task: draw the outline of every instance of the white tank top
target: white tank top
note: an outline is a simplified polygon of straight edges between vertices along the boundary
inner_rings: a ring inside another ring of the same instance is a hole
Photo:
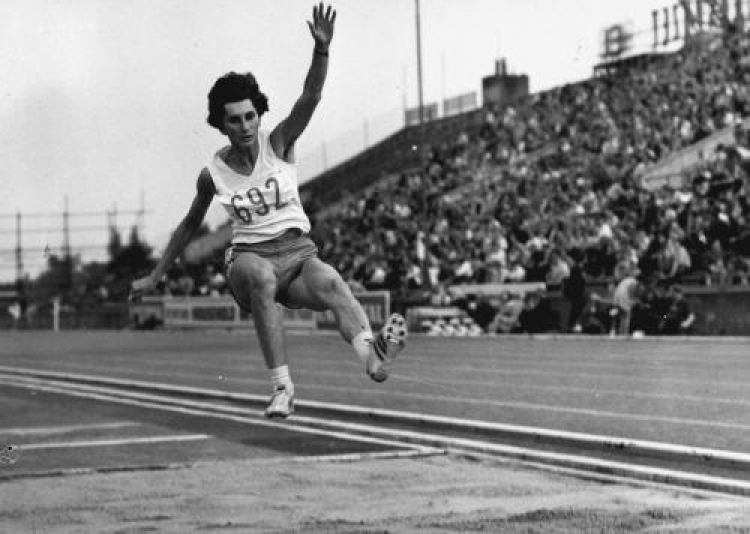
[[[233,232],[232,243],[252,244],[270,240],[293,228],[299,228],[305,233],[310,232],[310,222],[302,207],[298,189],[297,169],[295,165],[285,162],[275,154],[271,145],[269,131],[258,131],[259,153],[253,172],[249,176],[238,173],[229,167],[222,158],[230,148],[228,146],[218,150],[207,166],[216,189],[216,196],[231,218]]]

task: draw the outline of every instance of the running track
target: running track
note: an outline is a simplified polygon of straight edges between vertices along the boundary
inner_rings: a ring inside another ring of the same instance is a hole
[[[389,381],[376,385],[364,375],[349,348],[337,335],[288,333],[288,344],[298,399],[364,406],[543,428],[748,453],[750,441],[750,340],[652,340],[484,338],[434,338],[413,336]],[[0,366],[85,374],[263,395],[270,390],[256,339],[251,332],[91,332],[4,332],[0,340]]]

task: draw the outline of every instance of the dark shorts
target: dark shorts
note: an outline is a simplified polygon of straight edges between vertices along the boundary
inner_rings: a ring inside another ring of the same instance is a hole
[[[233,297],[239,306],[244,310],[250,312],[250,305],[247,296],[241,296],[233,289],[230,274],[230,270],[237,257],[242,254],[253,254],[268,261],[272,264],[278,286],[276,300],[284,306],[292,307],[288,301],[287,291],[291,283],[300,273],[305,262],[311,258],[317,257],[318,251],[317,247],[309,237],[297,229],[293,229],[272,240],[254,244],[233,244],[228,247],[225,254],[225,272],[229,287]]]

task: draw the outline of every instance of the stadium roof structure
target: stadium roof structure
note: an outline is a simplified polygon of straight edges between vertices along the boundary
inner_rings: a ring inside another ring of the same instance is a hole
[[[660,60],[673,54],[674,52],[655,51],[636,54],[601,62],[594,66],[594,77],[609,75],[622,70],[630,70]]]

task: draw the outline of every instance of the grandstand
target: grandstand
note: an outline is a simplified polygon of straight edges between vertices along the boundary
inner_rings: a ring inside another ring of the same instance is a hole
[[[637,272],[640,290],[661,302],[643,313],[665,315],[671,307],[667,287],[686,284],[695,308],[704,302],[692,288],[706,285],[733,286],[740,294],[750,271],[750,260],[747,192],[748,176],[747,115],[750,40],[732,24],[695,33],[675,52],[638,54],[597,66],[593,78],[510,102],[486,102],[482,110],[428,124],[429,162],[420,170],[414,147],[416,127],[405,128],[385,141],[305,185],[308,201],[315,204],[315,232],[323,257],[367,290],[385,289],[405,296],[421,289],[429,290],[469,283],[546,282],[558,304],[578,298],[565,294],[571,270],[581,270],[583,285],[606,301],[623,278]],[[560,330],[583,327],[581,315],[557,325]],[[553,257],[563,258],[563,280],[555,280]],[[658,333],[658,324],[645,327]]]

